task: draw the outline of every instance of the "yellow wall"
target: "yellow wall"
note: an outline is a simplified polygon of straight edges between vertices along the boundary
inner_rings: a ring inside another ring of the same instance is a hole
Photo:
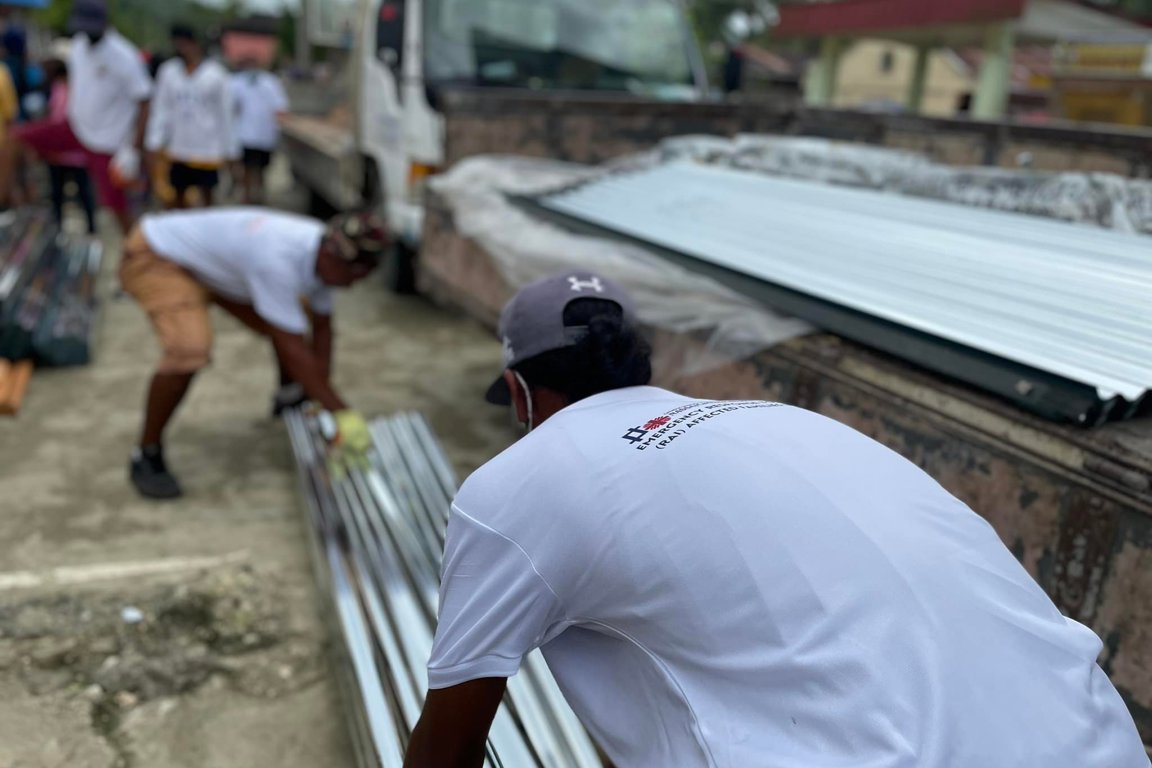
[[[1152,87],[1138,84],[1125,84],[1100,85],[1090,89],[1082,87],[1076,88],[1058,89],[1058,99],[1064,117],[1072,120],[1137,126],[1148,125],[1152,114]]]
[[[908,45],[878,40],[862,40],[855,43],[842,54],[834,103],[836,107],[851,108],[878,102],[905,104],[914,68],[915,49]],[[945,50],[934,50],[930,56],[928,74],[925,86],[922,114],[939,117],[953,117],[962,94],[973,92],[975,83],[973,77],[965,71],[963,65]],[[883,66],[885,51],[892,54],[892,68],[885,72]]]
[[[1053,88],[1062,116],[1071,120],[1139,126],[1152,125],[1152,45],[1096,44],[1069,44],[1054,47]]]

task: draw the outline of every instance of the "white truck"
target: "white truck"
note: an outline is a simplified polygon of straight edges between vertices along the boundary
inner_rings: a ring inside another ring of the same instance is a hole
[[[703,61],[681,0],[304,0],[311,44],[343,50],[344,73],[311,99],[322,103],[285,117],[284,143],[296,180],[309,189],[316,205],[339,210],[381,204],[404,252],[407,262],[419,246],[423,224],[423,192],[427,179],[445,162],[444,119],[437,106],[442,90],[450,87],[612,92],[662,100],[698,100],[708,91]]]

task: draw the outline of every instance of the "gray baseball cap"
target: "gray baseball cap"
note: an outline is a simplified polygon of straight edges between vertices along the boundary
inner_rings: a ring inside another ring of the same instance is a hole
[[[505,307],[501,315],[498,332],[503,344],[504,366],[508,369],[546,352],[573,346],[581,341],[587,333],[587,327],[569,327],[564,325],[564,312],[573,301],[583,299],[596,299],[616,303],[621,309],[626,323],[634,323],[635,313],[633,301],[623,287],[611,280],[588,272],[572,271],[539,280],[521,289]],[[491,404],[505,405],[511,404],[511,393],[502,375],[489,388],[486,398]]]

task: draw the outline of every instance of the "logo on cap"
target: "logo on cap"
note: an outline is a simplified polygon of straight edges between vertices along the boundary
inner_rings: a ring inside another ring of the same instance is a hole
[[[604,285],[599,277],[592,277],[587,280],[582,280],[578,277],[572,276],[567,279],[571,286],[571,290],[575,292],[582,293],[586,290],[594,291],[597,293],[604,293],[605,289]]]
[[[515,353],[510,337],[505,336],[502,341],[503,355],[505,365],[508,366],[514,361]]]

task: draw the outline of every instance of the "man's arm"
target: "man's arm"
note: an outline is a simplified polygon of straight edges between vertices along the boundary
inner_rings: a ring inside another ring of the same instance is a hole
[[[126,65],[123,87],[136,99],[138,106],[138,112],[133,146],[139,151],[144,152],[151,109],[151,101],[156,87],[143,62],[137,55],[130,55]]]
[[[168,105],[170,92],[165,72],[163,70],[157,80],[151,102],[140,104],[138,115],[137,134],[134,138],[137,147],[141,146],[139,140],[139,133],[142,126],[144,131],[143,145],[149,178],[155,158],[155,154],[164,148],[168,141],[170,110]]]
[[[236,114],[236,103],[231,82],[227,73],[222,71],[220,87],[218,95],[219,101],[218,105],[221,129],[220,144],[221,159],[231,162],[237,160],[241,157],[241,149],[237,137],[235,124]]]
[[[151,110],[151,99],[144,99],[138,102],[138,113],[136,129],[134,137],[134,147],[138,150],[143,151],[145,147],[145,143]]]
[[[300,384],[311,399],[330,411],[346,410],[347,406],[334,390],[329,381],[330,366],[314,351],[315,339],[311,347],[303,334],[295,334],[275,328],[257,313],[253,306],[234,301],[217,295],[213,297],[215,303],[253,331],[271,339],[280,362],[294,381]]]
[[[292,334],[275,328],[270,328],[270,336],[279,359],[293,380],[299,383],[310,398],[329,411],[341,411],[347,409],[347,405],[337,394],[329,382],[328,367],[309,345],[303,335]]]
[[[312,314],[312,351],[318,361],[325,380],[330,379],[333,359],[333,326],[331,316],[322,314]]]
[[[403,768],[480,768],[483,764],[488,733],[505,691],[507,682],[506,678],[486,678],[468,682],[445,689],[429,691],[421,717],[412,735]]]

